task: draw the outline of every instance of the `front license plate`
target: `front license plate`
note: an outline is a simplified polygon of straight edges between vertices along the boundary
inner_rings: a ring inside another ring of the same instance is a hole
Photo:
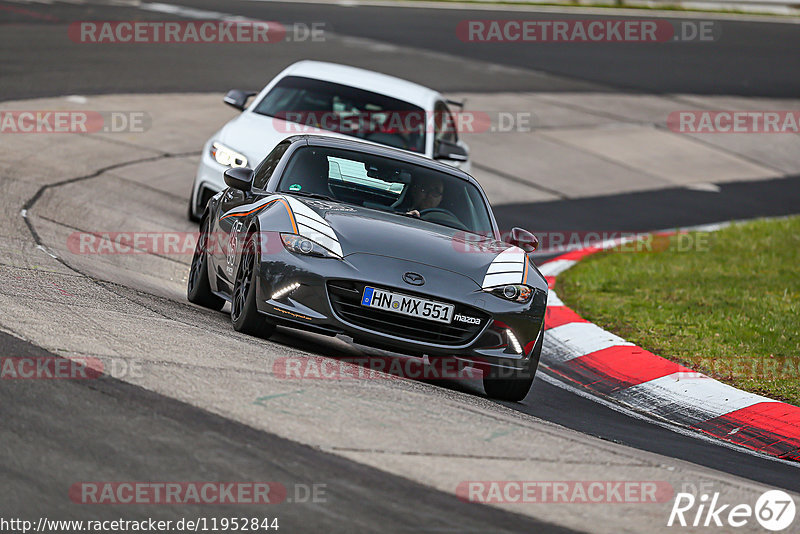
[[[369,287],[365,287],[364,293],[361,302],[363,306],[375,308],[410,316],[449,324],[452,320],[454,308],[453,304],[446,304]]]

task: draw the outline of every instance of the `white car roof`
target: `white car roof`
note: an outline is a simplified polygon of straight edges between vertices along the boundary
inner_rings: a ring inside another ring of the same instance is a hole
[[[429,110],[436,99],[443,99],[440,93],[421,85],[392,76],[364,69],[333,63],[308,60],[303,60],[291,65],[284,70],[282,75],[299,76],[323,80],[359,88],[402,100]]]

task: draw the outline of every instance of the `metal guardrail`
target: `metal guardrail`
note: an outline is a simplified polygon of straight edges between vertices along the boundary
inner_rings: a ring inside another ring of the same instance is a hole
[[[633,7],[702,9],[714,11],[734,11],[791,15],[800,15],[800,0],[481,0],[482,2],[489,3],[501,2],[509,4],[519,3],[524,4],[536,4],[551,5],[555,4],[580,7],[601,7],[605,6],[626,7]]]

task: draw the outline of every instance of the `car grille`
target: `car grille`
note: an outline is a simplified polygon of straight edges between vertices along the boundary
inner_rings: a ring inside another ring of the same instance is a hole
[[[474,308],[455,303],[455,313],[480,318],[481,324],[470,324],[453,321],[451,325],[362,306],[360,301],[366,284],[350,281],[329,281],[327,285],[329,297],[335,313],[345,321],[368,330],[420,342],[456,346],[463,345],[474,339],[483,328],[489,319],[487,314]],[[370,285],[369,286],[427,299],[429,296],[407,291]]]

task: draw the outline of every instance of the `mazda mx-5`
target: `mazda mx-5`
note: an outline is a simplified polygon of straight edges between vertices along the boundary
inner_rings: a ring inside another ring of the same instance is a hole
[[[359,141],[320,136],[293,136],[279,143],[255,169],[233,168],[225,172],[226,189],[211,197],[202,216],[200,233],[188,278],[188,300],[216,310],[230,302],[233,327],[238,331],[267,338],[278,325],[352,338],[355,343],[431,359],[448,358],[483,371],[483,385],[489,397],[514,401],[523,400],[532,385],[543,343],[547,283],[527,255],[536,248],[536,236],[516,227],[503,242],[485,193],[473,177],[456,168],[408,152]]]

